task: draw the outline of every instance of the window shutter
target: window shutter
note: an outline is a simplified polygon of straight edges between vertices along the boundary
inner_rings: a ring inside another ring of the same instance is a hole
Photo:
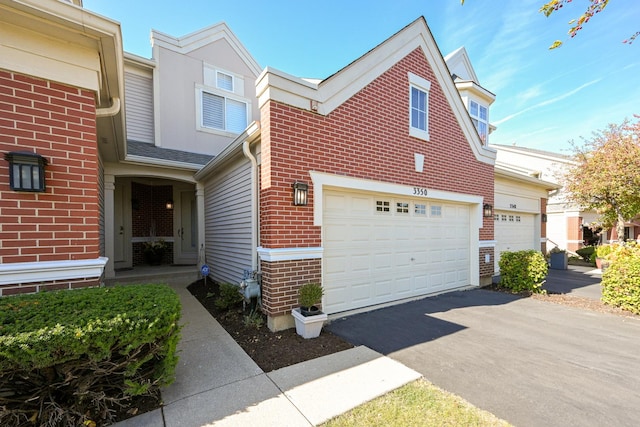
[[[224,98],[206,92],[202,92],[202,116],[203,126],[218,129],[225,129],[224,122],[225,122],[224,113]]]
[[[217,72],[217,87],[226,90],[234,92],[233,91],[233,77],[230,75],[221,72]]]

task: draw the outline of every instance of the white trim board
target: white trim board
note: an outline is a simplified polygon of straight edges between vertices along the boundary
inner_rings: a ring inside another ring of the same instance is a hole
[[[57,280],[66,280],[86,278],[94,278],[101,277],[104,271],[108,258],[104,257],[100,257],[95,259],[85,260],[61,261],[33,262],[0,264],[0,285],[6,285],[22,283],[47,282]]]

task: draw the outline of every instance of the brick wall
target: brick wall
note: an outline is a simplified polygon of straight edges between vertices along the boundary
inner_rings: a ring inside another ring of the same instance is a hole
[[[541,213],[542,215],[546,215],[547,211],[547,199],[545,198],[541,198],[540,202],[541,208]],[[542,221],[541,226],[541,238],[544,238],[543,239],[547,237],[547,223]],[[542,241],[544,242],[541,242],[541,250],[543,254],[547,254],[547,246],[546,241]]]
[[[94,93],[87,91],[0,70],[0,154],[15,151],[34,151],[43,156],[49,163],[45,170],[46,192],[40,194],[10,191],[8,162],[0,158],[0,240],[2,244],[0,251],[0,263],[93,259],[99,256],[98,171]]]
[[[0,263],[34,262],[94,259],[99,256],[98,155],[96,140],[96,110],[93,92],[7,71],[0,71]],[[48,161],[45,171],[46,191],[41,193],[17,192],[9,189],[9,163],[4,158],[4,154],[15,151],[37,152]],[[66,286],[55,282],[55,286]]]
[[[304,247],[321,246],[321,229],[313,224],[314,191],[309,174],[309,170],[393,183],[483,196],[486,201],[493,204],[494,176],[493,166],[477,161],[426,59],[420,50],[417,49],[328,115],[324,116],[272,101],[263,106],[261,112],[262,135],[261,144],[262,151],[260,209],[260,245],[267,248]],[[427,142],[409,136],[409,71],[433,82],[429,95],[429,128],[431,140]],[[284,313],[292,307],[291,296],[297,288],[290,285],[288,294],[280,299],[262,301],[268,313]],[[292,183],[298,179],[309,184],[309,206],[292,206]],[[493,218],[483,218],[484,222],[479,234],[481,240],[493,240]],[[425,154],[424,173],[415,172],[414,153]],[[263,287],[267,293],[274,284],[263,275]],[[263,268],[276,268],[263,262]],[[285,289],[286,285],[277,284],[278,289]]]

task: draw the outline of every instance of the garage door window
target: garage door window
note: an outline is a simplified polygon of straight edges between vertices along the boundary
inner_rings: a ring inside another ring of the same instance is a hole
[[[388,201],[376,201],[376,212],[381,213],[390,213],[390,202]]]
[[[430,211],[430,215],[432,218],[435,217],[441,217],[442,215],[442,210],[441,206],[437,205],[431,205]]]
[[[521,222],[521,217],[519,216],[515,216],[515,221],[517,222]]]
[[[417,216],[426,216],[426,205],[424,204],[414,204],[414,214]]]
[[[396,212],[399,213],[404,214],[408,214],[409,212],[409,203],[403,202],[397,202],[396,205]]]

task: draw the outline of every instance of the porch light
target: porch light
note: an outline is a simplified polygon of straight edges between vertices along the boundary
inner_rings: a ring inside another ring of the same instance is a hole
[[[173,209],[174,208],[174,204],[173,200],[167,200],[166,205],[166,209],[169,210]]]
[[[487,218],[489,217],[493,217],[493,206],[490,204],[484,204],[483,207],[483,216]]]
[[[308,185],[305,183],[296,181],[293,185],[293,206],[306,206],[308,203]]]
[[[546,223],[547,221],[547,214],[541,214],[541,221],[542,223]]]
[[[5,155],[5,160],[9,161],[9,168],[10,188],[15,191],[38,192],[45,192],[45,182],[44,167],[48,164],[47,160],[37,153],[27,152],[10,152]]]

